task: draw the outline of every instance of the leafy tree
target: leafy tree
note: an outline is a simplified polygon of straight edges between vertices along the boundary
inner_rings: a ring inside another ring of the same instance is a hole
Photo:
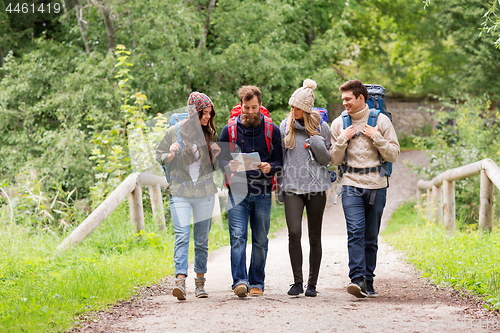
[[[359,76],[366,81],[382,82],[393,92],[409,95],[425,96],[431,94],[450,96],[453,90],[465,91],[477,95],[487,93],[494,99],[498,99],[499,83],[495,76],[499,69],[500,54],[494,47],[494,36],[483,34],[480,38],[478,28],[481,22],[481,17],[489,7],[481,0],[455,0],[434,2],[426,8],[417,2],[405,0],[394,1],[382,0],[358,0],[350,2],[345,16],[349,24],[346,29],[347,34],[353,42],[360,41],[360,54],[357,62],[346,71],[350,73],[360,72]]]
[[[500,19],[496,13],[498,8],[497,7],[497,3],[494,1],[487,12],[483,17],[484,17],[484,21],[482,24],[483,27],[482,32],[490,33],[494,34],[497,31],[499,31],[498,37],[499,35],[499,37],[495,43],[496,47],[500,48]],[[498,5],[500,8],[500,1],[498,1]]]

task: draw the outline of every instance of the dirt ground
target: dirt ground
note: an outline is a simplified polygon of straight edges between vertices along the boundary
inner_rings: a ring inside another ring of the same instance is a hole
[[[303,296],[291,297],[285,294],[293,281],[287,246],[287,230],[282,230],[271,236],[266,271],[266,285],[264,296],[239,299],[230,289],[232,282],[228,247],[211,252],[209,256],[207,279],[207,290],[210,295],[208,299],[197,299],[194,295],[194,284],[192,266],[187,286],[188,292],[187,301],[179,301],[170,294],[173,283],[173,277],[167,277],[163,283],[146,288],[131,300],[121,302],[110,310],[98,313],[84,321],[74,332],[286,332],[290,331],[307,332],[493,332],[500,331],[500,319],[497,312],[486,310],[483,306],[484,302],[464,293],[437,287],[421,277],[420,273],[407,263],[403,255],[382,241],[379,246],[378,262],[374,287],[380,295],[377,299],[356,299],[344,290],[349,282],[346,228],[341,204],[333,205],[333,198],[329,198],[324,220],[323,235],[323,257],[317,289],[319,294],[315,299]],[[426,157],[422,152],[403,152],[395,166],[388,193],[388,202],[382,220],[386,222],[398,204],[415,193],[417,179],[404,164],[405,159],[417,163],[425,163]],[[308,263],[308,249],[306,224],[303,232],[304,272],[307,277]]]

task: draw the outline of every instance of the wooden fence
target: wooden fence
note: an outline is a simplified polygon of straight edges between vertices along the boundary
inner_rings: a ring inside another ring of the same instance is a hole
[[[79,244],[88,236],[124,201],[129,197],[130,216],[132,225],[136,233],[145,229],[143,204],[142,197],[142,186],[148,186],[151,200],[154,219],[159,232],[166,228],[161,189],[167,187],[166,178],[146,173],[132,173],[80,224],[57,248],[57,250],[64,250],[70,248]],[[221,216],[219,197],[227,194],[223,191],[219,191],[218,195],[215,195],[215,201],[213,215],[215,222],[221,223]]]
[[[493,218],[494,185],[500,190],[500,169],[492,159],[485,159],[480,161],[453,169],[447,170],[429,181],[419,180],[417,184],[417,199],[418,205],[422,205],[422,199],[425,189],[427,193],[426,211],[428,220],[441,221],[445,227],[449,232],[455,230],[456,213],[455,212],[455,181],[463,179],[477,175],[481,175],[480,188],[479,229],[492,230]]]

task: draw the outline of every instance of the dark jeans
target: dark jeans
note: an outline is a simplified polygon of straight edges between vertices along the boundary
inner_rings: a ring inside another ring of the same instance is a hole
[[[316,192],[318,193],[301,194],[285,193],[284,200],[286,220],[288,229],[289,243],[289,254],[295,283],[303,283],[302,267],[303,259],[301,244],[301,236],[302,216],[304,208],[306,208],[308,227],[310,249],[309,260],[309,275],[308,284],[316,286],[322,257],[321,233],[323,214],[326,203],[326,196],[325,192]]]
[[[378,238],[383,210],[386,202],[386,188],[377,189],[375,199],[372,206],[369,202],[372,190],[348,186],[342,186],[342,203],[347,226],[348,240],[349,266],[349,276],[351,280],[360,277],[366,277],[366,280],[373,280],[376,264],[378,245]]]
[[[228,201],[228,223],[230,236],[231,254],[231,268],[233,280],[232,289],[243,283],[250,289],[255,287],[264,290],[265,271],[265,267],[268,249],[268,234],[270,226],[271,202],[271,194],[242,194],[230,191]],[[252,248],[250,264],[247,274],[246,248],[247,246],[248,228],[249,221],[252,232]]]

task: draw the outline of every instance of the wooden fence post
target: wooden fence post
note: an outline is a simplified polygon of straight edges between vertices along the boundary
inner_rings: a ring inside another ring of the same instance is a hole
[[[100,226],[100,225],[127,197],[135,187],[137,180],[137,174],[134,173],[128,176],[100,205],[67,237],[61,243],[57,248],[58,251],[68,249],[79,244],[96,229]]]
[[[129,202],[131,222],[134,228],[136,233],[140,233],[141,230],[145,230],[144,219],[143,205],[142,198],[142,189],[140,184],[136,184],[134,191],[131,192],[129,196]]]
[[[420,188],[417,187],[416,193],[417,199],[417,206],[421,206],[422,202],[422,198],[423,192]]]
[[[161,191],[161,187],[159,183],[154,186],[148,185],[153,213],[153,217],[156,223],[157,229],[160,231],[164,231],[166,228],[164,209],[163,204]]]
[[[444,180],[442,185],[443,191],[443,197],[444,219],[444,226],[446,230],[451,231],[455,231],[455,222],[456,218],[455,209],[455,181],[450,181]]]
[[[493,205],[494,197],[493,193],[494,189],[493,184],[486,174],[485,170],[481,170],[480,189],[480,196],[479,219],[479,229],[492,231],[493,223]]]
[[[426,208],[426,216],[429,221],[432,221],[432,202],[431,189],[427,189],[427,193]]]
[[[442,195],[441,187],[438,187],[433,185],[432,190],[432,207],[433,211],[432,218],[436,223],[442,223],[443,214],[442,207]]]

